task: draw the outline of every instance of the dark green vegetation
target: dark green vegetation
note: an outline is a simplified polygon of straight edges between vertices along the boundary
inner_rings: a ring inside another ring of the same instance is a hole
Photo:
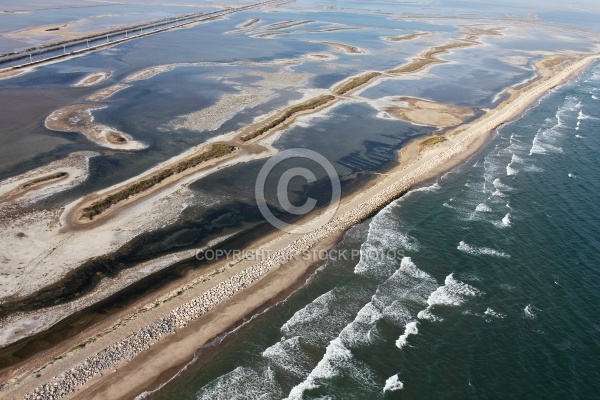
[[[261,126],[240,138],[241,142],[246,142],[261,135],[283,123],[296,114],[303,111],[315,109],[328,103],[336,98],[332,95],[323,95],[294,106],[284,111],[276,118],[266,122]]]
[[[442,62],[437,58],[437,55],[445,53],[454,48],[468,47],[473,45],[473,42],[461,41],[454,42],[432,48],[426,52],[420,57],[396,69],[388,71],[391,73],[411,73],[422,69],[431,64],[434,64]]]
[[[61,178],[66,176],[69,174],[66,172],[56,172],[56,173],[49,175],[37,178],[34,179],[21,185],[19,189],[27,189],[37,184],[44,182]]]
[[[120,144],[128,142],[127,141],[122,135],[112,132],[110,132],[108,135],[108,140],[112,142]]]
[[[381,72],[371,72],[356,77],[346,82],[334,89],[334,93],[338,95],[342,95],[364,84],[381,75]]]
[[[84,208],[81,217],[91,220],[98,215],[110,207],[133,196],[148,190],[168,178],[189,169],[197,166],[204,162],[230,154],[235,150],[234,146],[223,144],[213,144],[209,150],[184,160],[183,160],[171,167],[166,168],[154,174],[147,178],[123,188],[118,191],[96,201],[89,206]]]
[[[424,140],[420,143],[420,150],[423,150],[428,147],[431,147],[439,143],[441,143],[447,141],[447,139],[443,136],[435,136]]]

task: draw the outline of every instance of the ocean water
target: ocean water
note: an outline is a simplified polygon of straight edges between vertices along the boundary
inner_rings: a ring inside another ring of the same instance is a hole
[[[492,141],[466,164],[394,202],[370,220],[350,229],[335,250],[355,250],[360,257],[326,262],[299,290],[233,332],[198,350],[196,360],[164,387],[148,396],[153,399],[462,399],[507,398],[532,399],[596,399],[600,390],[600,319],[596,309],[600,299],[597,283],[600,278],[600,203],[597,196],[600,189],[600,66],[596,64],[578,79],[551,92],[521,118],[500,128]]]

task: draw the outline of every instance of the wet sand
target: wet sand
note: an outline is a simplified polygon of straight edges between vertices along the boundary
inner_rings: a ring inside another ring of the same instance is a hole
[[[473,115],[473,110],[465,107],[460,107],[421,99],[402,97],[393,100],[397,104],[386,107],[385,111],[389,114],[398,119],[421,125],[430,125],[445,128],[461,124],[467,118]]]

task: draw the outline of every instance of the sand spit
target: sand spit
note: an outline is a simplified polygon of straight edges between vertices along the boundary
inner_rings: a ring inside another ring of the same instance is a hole
[[[260,22],[261,20],[257,18],[252,18],[254,19],[250,19],[243,23],[237,26],[237,28],[248,28]]]
[[[130,75],[123,79],[122,83],[128,83],[136,81],[145,80],[149,79],[161,73],[169,71],[175,68],[176,64],[169,64],[167,65],[163,65],[151,67],[138,71]]]
[[[483,24],[475,24],[471,25],[466,25],[462,26],[463,30],[462,31],[464,35],[464,40],[471,41],[476,41],[482,36],[502,36],[503,27],[491,26]]]
[[[86,98],[87,101],[98,102],[105,101],[116,93],[131,86],[126,84],[119,83],[108,87],[101,90],[91,95]]]
[[[70,154],[68,157],[4,180],[0,182],[0,204],[11,200],[13,207],[16,203],[21,204],[28,204],[32,203],[79,184],[87,178],[89,171],[89,159],[99,154],[95,152],[76,152]]]
[[[314,20],[287,20],[264,25],[256,26],[262,20],[256,19],[252,19],[243,24],[236,26],[237,29],[225,33],[228,34],[247,34],[256,37],[271,37],[276,35],[294,33],[296,31],[282,31],[285,29],[293,28],[315,22]]]
[[[92,105],[86,104],[78,104],[65,107],[52,112],[45,120],[45,127],[50,130],[66,132],[77,132],[83,134],[91,141],[101,146],[113,149],[122,150],[138,150],[146,148],[146,144],[136,141],[129,135],[114,128],[95,122],[91,111],[105,108],[105,106]]]
[[[74,84],[72,85],[75,87],[88,87],[96,85],[100,83],[111,76],[113,74],[110,72],[98,72],[89,75],[83,78]]]
[[[477,120],[445,134],[446,140],[421,152],[415,151],[420,142],[415,142],[402,150],[401,164],[380,179],[367,189],[344,200],[332,221],[305,235],[281,234],[258,249],[269,248],[273,250],[270,256],[257,262],[252,260],[233,260],[225,268],[221,282],[207,289],[196,290],[189,285],[175,290],[176,296],[187,299],[158,318],[129,332],[111,333],[114,340],[107,340],[108,346],[89,346],[75,354],[80,361],[72,364],[62,374],[44,376],[45,386],[36,381],[30,380],[30,391],[26,398],[35,399],[39,394],[55,400],[73,392],[96,376],[95,395],[99,396],[98,391],[125,394],[132,387],[137,387],[154,380],[155,376],[148,376],[149,371],[156,375],[172,366],[174,355],[181,358],[182,341],[165,340],[214,310],[224,306],[227,300],[235,296],[248,308],[248,301],[240,298],[244,290],[268,276],[286,263],[294,260],[307,249],[313,248],[333,235],[338,235],[349,227],[371,215],[417,183],[435,176],[459,164],[480,148],[496,127],[517,117],[546,92],[580,71],[599,57],[584,57],[548,75],[517,93],[498,107]],[[127,380],[108,372],[118,367],[121,371],[123,364],[139,356],[128,368]],[[139,357],[150,347],[157,348],[160,341],[165,351],[154,351],[152,357]],[[198,341],[189,342],[187,350],[190,357],[198,345]],[[252,300],[258,305],[265,301],[265,297],[253,296]],[[159,299],[147,307],[159,307],[164,302]],[[80,399],[90,395],[84,391],[79,394]],[[232,314],[220,312],[230,318]],[[147,369],[153,364],[155,369]]]
[[[336,101],[336,97],[332,95],[328,94],[311,98],[311,99],[292,105],[270,117],[257,123],[251,125],[242,131],[238,141],[245,143],[250,143],[267,135],[278,132],[294,123],[296,119],[300,116],[317,112],[328,107]]]
[[[467,118],[473,115],[473,110],[469,108],[434,102],[434,101],[408,97],[401,97],[399,98],[393,98],[384,109],[385,112],[395,118],[420,125],[427,125],[445,128],[461,124]]]
[[[364,50],[358,47],[340,43],[334,42],[322,41],[324,42],[319,42],[325,44],[331,47],[334,51],[347,54],[364,54],[368,53]]]
[[[245,27],[242,25],[238,25],[236,29],[225,33],[228,34],[244,34],[258,38],[271,38],[280,35],[284,35],[322,33],[327,33],[340,31],[361,29],[363,27],[332,23],[328,24],[324,27],[316,29],[307,29],[283,30],[313,23],[316,21],[312,20],[294,20],[282,21],[274,24],[257,26],[254,25],[260,21],[260,20]]]
[[[413,73],[427,68],[436,64],[441,64],[447,62],[437,57],[456,49],[469,47],[480,44],[479,39],[483,35],[501,36],[500,31],[504,28],[496,27],[465,26],[462,31],[463,37],[460,39],[454,40],[441,45],[432,47],[426,50],[418,56],[407,63],[396,68],[388,71],[389,74],[404,74]]]
[[[426,32],[418,32],[420,33],[405,34],[407,35],[397,36],[386,36],[382,37],[383,40],[391,42],[399,42],[408,41],[421,37],[430,35],[432,33]]]
[[[315,21],[313,20],[302,20],[298,21],[294,20],[289,20],[291,21],[284,21],[271,24],[261,27],[263,29],[271,31],[275,31],[289,28],[293,27],[307,24],[312,23]]]

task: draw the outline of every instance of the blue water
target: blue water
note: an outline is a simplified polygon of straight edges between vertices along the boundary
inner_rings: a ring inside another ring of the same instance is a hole
[[[250,398],[361,399],[429,398],[454,399],[503,398],[534,399],[596,399],[600,390],[600,319],[596,309],[600,299],[597,283],[600,278],[600,204],[597,193],[600,189],[600,106],[600,66],[596,65],[577,80],[552,91],[520,119],[502,127],[485,149],[460,168],[392,203],[369,221],[350,229],[336,250],[359,251],[360,257],[327,262],[302,288],[219,343],[202,348],[197,361],[151,398],[161,399],[246,399]]]

